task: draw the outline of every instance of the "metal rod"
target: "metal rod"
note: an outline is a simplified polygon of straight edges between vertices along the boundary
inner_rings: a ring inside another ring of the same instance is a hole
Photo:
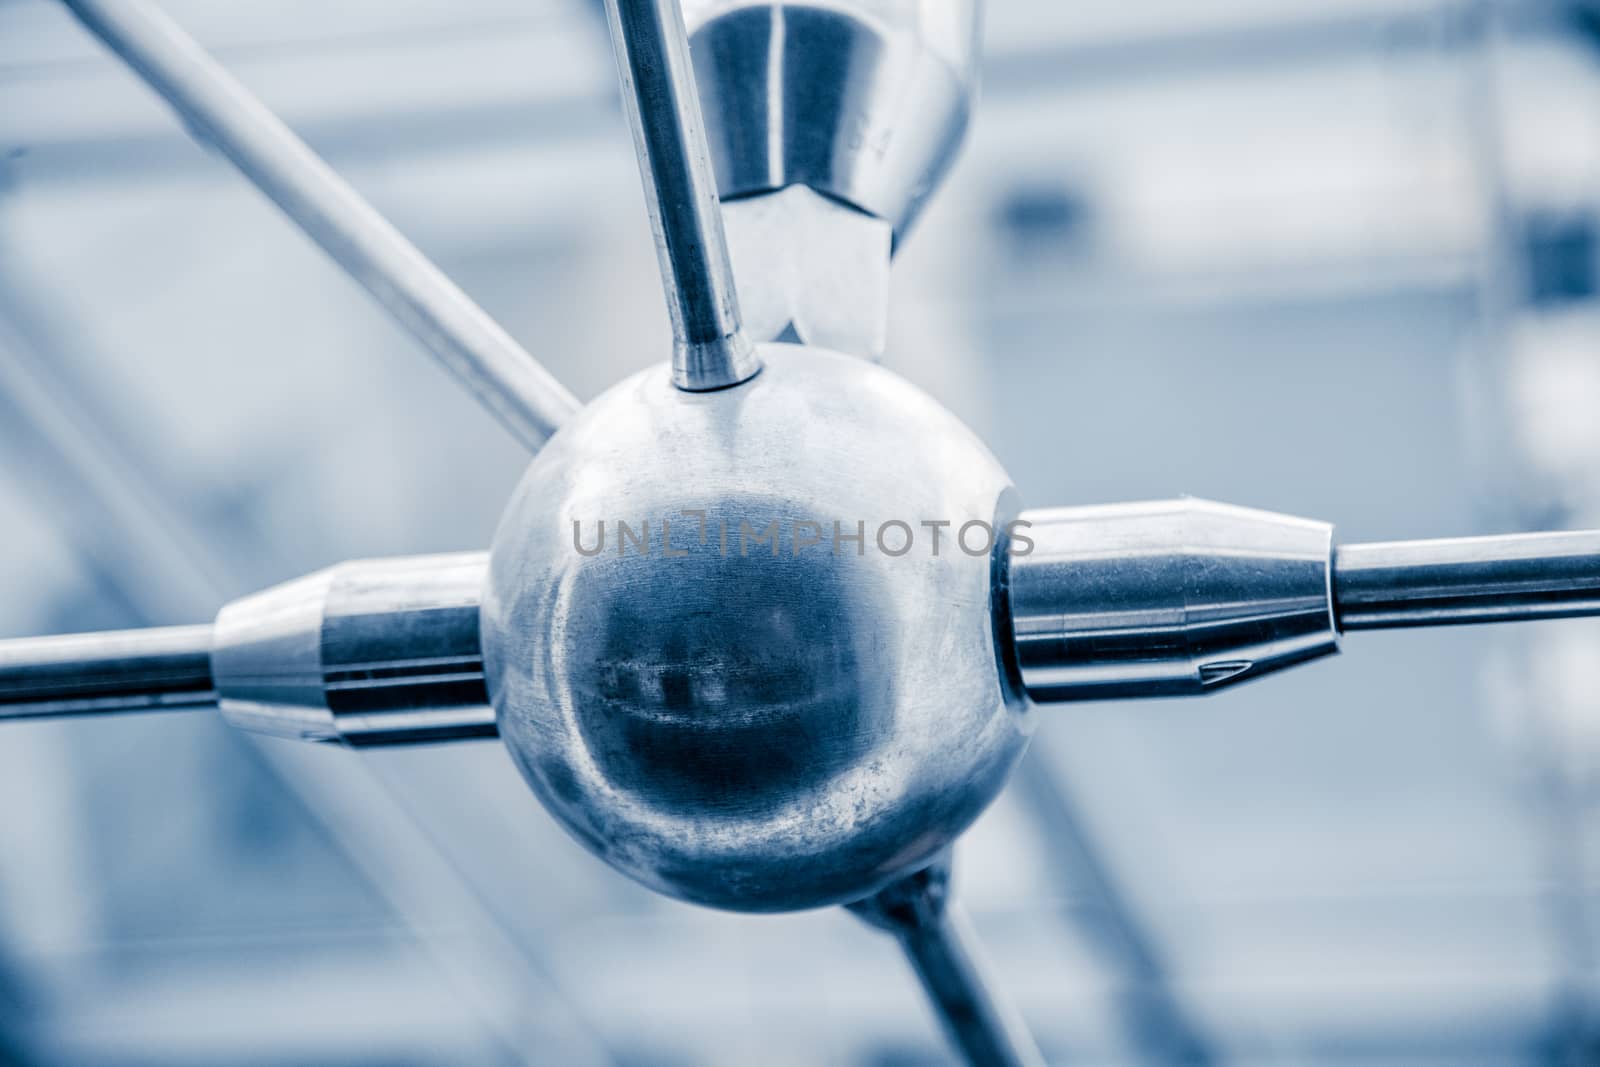
[[[693,392],[737,385],[760,371],[760,359],[743,329],[683,18],[676,0],[607,0],[606,6],[623,89],[624,104],[632,128],[674,332],[673,373],[676,386]]]
[[[363,286],[515,435],[536,450],[578,406],[577,400],[478,306],[178,26],[145,0],[62,0],[79,20],[170,104],[197,136],[219,148],[249,181],[274,201],[301,229]]]
[[[192,518],[218,502],[192,486],[185,490],[150,477],[156,465],[72,370],[74,354],[93,364],[96,353],[68,351],[49,307],[7,274],[0,255],[0,292],[8,311],[0,326],[0,398],[0,465],[32,485],[35,498],[88,573],[97,576],[108,608],[133,621],[211,612],[229,589],[261,583],[285,569],[274,544],[248,545],[233,537],[219,544],[206,540]],[[367,758],[348,762],[335,774],[305,746],[264,743],[242,733],[244,749],[207,747],[196,760],[233,754],[229,778],[259,763],[331,838],[395,912],[486,1032],[503,1063],[556,1062],[586,1067],[615,1063],[595,1029],[548,974],[542,943],[520,914],[490,904],[441,843],[450,828],[427,822],[418,806],[404,803],[416,784]],[[459,781],[466,809],[504,802],[492,776]],[[73,492],[39,492],[41,486],[68,486]]]
[[[957,904],[947,905],[941,916],[901,933],[900,942],[948,1033],[973,1067],[1006,1067],[1043,1066],[1044,1061],[1022,1023],[1010,1010],[1011,1006],[993,993],[985,964],[979,959],[976,937],[964,910]]]
[[[949,1039],[972,1067],[1043,1067],[1045,1062],[1022,1018],[989,974],[975,934],[963,908],[949,898],[949,863],[948,858],[890,885],[868,899],[848,907],[867,923],[894,934],[916,973]]]
[[[999,605],[1012,627],[1016,670],[1031,699],[1039,703],[1207,694],[1337,652],[1338,639],[1328,601],[1332,528],[1329,524],[1190,498],[1172,500],[1028,510],[1020,518]]]
[[[1337,622],[1343,631],[1545,619],[1600,614],[1600,530],[1344,545],[1334,551],[1332,582]]]
[[[488,554],[480,552],[349,561],[237,600],[222,608],[214,628],[212,662],[222,714],[231,724],[252,732],[311,741],[338,741],[360,748],[496,737],[498,729],[484,680],[478,610]]]
[[[216,702],[210,665],[211,626],[199,625],[19,639],[0,642],[0,719],[42,718],[79,715],[97,715],[210,707]]]
[[[216,705],[229,723],[251,733],[372,747],[496,737],[498,729],[483,677],[477,612],[486,560],[484,552],[347,562],[240,599],[224,607],[214,625],[96,633],[0,642],[0,719],[148,711]]]

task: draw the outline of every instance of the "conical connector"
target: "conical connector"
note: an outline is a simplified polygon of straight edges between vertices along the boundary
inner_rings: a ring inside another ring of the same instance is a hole
[[[223,608],[214,625],[211,668],[220,711],[233,725],[254,732],[296,739],[370,745],[493,737],[497,731],[484,682],[478,620],[486,554],[465,554],[346,562],[235,601]]]
[[[1336,652],[1340,648],[1331,595],[1332,528],[1329,524],[1188,498],[1178,500],[1024,512],[1013,544],[1003,603],[1008,604],[1014,638],[1014,664],[1030,697],[1038,702],[1203,694]]]

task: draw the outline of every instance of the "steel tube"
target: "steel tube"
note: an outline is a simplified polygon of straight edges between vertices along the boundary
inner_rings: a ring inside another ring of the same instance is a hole
[[[949,904],[940,917],[900,933],[900,942],[951,1041],[961,1050],[972,1067],[1043,1067],[1044,1061],[1020,1021],[993,996],[988,978],[976,954],[976,937],[962,907]]]
[[[896,0],[844,0],[799,4],[786,0],[683,0],[719,189],[731,202],[800,185],[891,226],[897,248],[955,163],[965,136],[976,90],[983,0],[941,0],[931,3]]]
[[[497,725],[484,682],[478,615],[486,559],[482,552],[347,562],[235,601],[222,609],[215,624],[0,641],[0,720],[217,706],[230,723],[251,733],[369,747],[496,737]]]
[[[234,725],[253,732],[310,741],[337,741],[358,747],[440,742],[498,736],[485,685],[479,631],[479,604],[487,560],[484,552],[349,561],[237,600],[219,612],[213,642],[213,666],[222,714]]]
[[[579,405],[574,397],[477,305],[177,25],[144,0],[62,0],[83,24],[167,101],[196,134],[222,151],[247,179],[271,199],[348,273],[357,280],[515,435],[531,448],[538,448]]]
[[[893,934],[901,945],[947,1035],[971,1067],[1043,1067],[1045,1061],[1021,1017],[1000,990],[983,961],[976,937],[963,909],[949,898],[949,859],[896,882],[863,901],[849,906],[851,911],[870,924]]]
[[[171,710],[214,706],[216,699],[210,666],[211,627],[202,625],[28,638],[0,642],[0,720]]]
[[[676,0],[607,0],[606,7],[623,88],[624,105],[632,128],[674,332],[673,372],[676,385],[691,392],[717,389],[741,383],[760,370],[760,360],[743,329],[682,14]]]
[[[1331,525],[1184,497],[1176,500],[1024,511],[1011,549],[1003,601],[1013,632],[1016,669],[1031,699],[1039,703],[1207,694],[1338,652],[1338,638],[1328,600]]]
[[[1343,545],[1334,551],[1332,582],[1338,626],[1346,631],[1544,619],[1600,614],[1600,530]]]

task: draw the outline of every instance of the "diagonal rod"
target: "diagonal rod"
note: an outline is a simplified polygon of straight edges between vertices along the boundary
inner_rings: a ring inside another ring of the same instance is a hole
[[[962,907],[950,903],[941,914],[900,933],[900,942],[949,1035],[973,1067],[1043,1067],[1044,1062],[1027,1030],[1009,1004],[996,997],[978,951],[977,937]]]
[[[215,555],[191,525],[180,489],[151,476],[152,465],[72,369],[56,328],[0,268],[0,459],[26,484],[89,570],[101,576],[103,589],[121,601],[130,622],[161,615],[196,616],[222,599],[222,590],[282,568],[263,551]],[[527,1005],[563,1004],[564,994],[547,978],[538,947],[470,883],[410,814],[396,803],[396,784],[360,762],[346,765],[349,773],[329,774],[308,764],[300,747],[265,744],[245,735],[251,752],[328,832],[372,885],[406,922],[488,1031],[509,1064],[549,1060],[600,1067],[614,1061],[589,1022],[564,1004],[572,1019],[547,1019],[548,1010]],[[153,570],[150,582],[131,581],[138,566]]]
[[[623,91],[624,103],[633,133],[674,332],[673,372],[675,384],[684,390],[703,391],[733,386],[755,375],[761,365],[742,325],[683,18],[676,0],[605,0]]]
[[[1024,1021],[995,981],[983,958],[977,938],[963,908],[950,898],[950,866],[948,854],[933,865],[897,881],[872,896],[846,907],[862,920],[896,936],[946,1034],[970,1067],[1043,1067],[1045,1061]]]
[[[271,199],[451,372],[523,443],[536,450],[579,406],[575,398],[478,306],[178,26],[145,0],[62,0],[83,25],[164,98],[198,136],[221,150],[248,180]]]

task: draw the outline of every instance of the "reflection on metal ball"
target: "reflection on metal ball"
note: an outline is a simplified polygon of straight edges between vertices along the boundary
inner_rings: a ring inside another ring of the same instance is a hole
[[[991,603],[1017,501],[1005,473],[976,437],[931,399],[881,367],[815,348],[771,344],[760,376],[737,388],[695,395],[674,389],[664,366],[624,381],[587,407],[551,440],[526,472],[495,537],[482,615],[486,675],[502,734],[531,787],[567,830],[613,866],[656,890],[703,904],[747,911],[791,910],[856,900],[933,859],[991,802],[1026,745],[1032,715],[1001,662],[1009,653]]]

